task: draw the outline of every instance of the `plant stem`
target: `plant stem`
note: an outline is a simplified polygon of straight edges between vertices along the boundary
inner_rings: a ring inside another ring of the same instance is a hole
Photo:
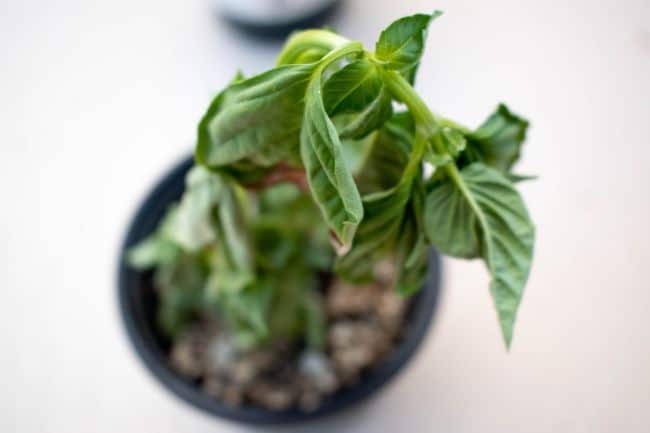
[[[326,68],[335,61],[343,57],[347,56],[351,54],[360,54],[364,52],[363,46],[361,42],[351,41],[342,46],[331,51],[326,55],[319,61],[320,64],[318,68],[321,71]]]
[[[284,162],[280,162],[265,176],[256,182],[245,185],[246,188],[252,191],[260,191],[270,187],[279,183],[287,182],[296,185],[302,192],[308,192],[309,190],[305,171],[301,168],[293,167]]]
[[[458,123],[457,122],[447,118],[438,117],[440,126],[444,128],[446,127],[449,128],[454,129],[461,132],[463,134],[469,134],[473,131],[469,128],[465,127],[465,126]]]
[[[289,38],[282,51],[279,55],[276,61],[276,66],[294,63],[296,58],[303,52],[308,49],[317,49],[327,51],[331,51],[347,44],[350,42],[348,39],[327,30],[319,30],[316,29],[300,32]]]
[[[387,71],[382,69],[384,76],[384,81],[392,95],[397,99],[407,105],[416,122],[416,126],[415,141],[411,157],[404,173],[403,179],[410,181],[415,173],[415,169],[420,166],[426,147],[428,141],[431,140],[435,147],[437,152],[442,154],[447,153],[441,140],[440,142],[438,121],[436,117],[417,94],[409,83],[398,73],[394,71]]]
[[[410,84],[398,73],[394,71],[384,71],[386,77],[385,81],[389,89],[395,98],[401,101],[408,107],[412,114],[416,123],[416,129],[422,132],[427,139],[431,141],[435,151],[441,155],[449,155],[451,161],[443,166],[449,176],[459,189],[476,215],[482,227],[486,227],[486,221],[483,213],[473,195],[469,190],[456,165],[443,144],[439,133],[441,126],[446,124],[457,129],[461,129],[456,123],[447,119],[440,119],[432,113]],[[465,130],[468,128],[461,127]]]
[[[448,127],[459,131],[464,134],[469,134],[472,130],[450,119],[438,116],[429,110],[429,109],[412,87],[400,74],[394,71],[384,71],[387,77],[386,82],[392,94],[398,99],[407,105],[415,118],[420,121],[421,125],[431,138],[435,138],[440,128]],[[436,148],[436,151],[445,150]]]
[[[440,128],[438,119],[428,108],[410,84],[397,71],[384,71],[385,79],[384,81],[395,98],[407,105],[413,116],[416,121],[416,125],[421,131],[427,139],[432,138],[438,134]],[[442,154],[447,153],[442,149],[435,149]]]

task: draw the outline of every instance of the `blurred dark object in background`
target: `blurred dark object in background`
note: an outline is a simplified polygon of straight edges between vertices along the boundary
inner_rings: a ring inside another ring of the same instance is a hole
[[[343,0],[212,0],[216,3],[218,12],[225,20],[246,32],[259,36],[281,38],[285,37],[294,30],[322,26],[331,17]]]

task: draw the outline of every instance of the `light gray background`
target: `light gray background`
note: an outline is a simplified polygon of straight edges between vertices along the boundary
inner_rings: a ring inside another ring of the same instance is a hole
[[[487,288],[488,278],[481,264],[446,259],[442,305],[425,345],[410,367],[375,400],[353,413],[308,427],[312,432],[650,432],[650,318],[648,166],[650,159],[650,1],[607,1],[396,1],[350,0],[335,27],[370,46],[381,28],[405,13],[444,9],[447,14],[432,25],[417,87],[433,109],[475,126],[502,100],[533,122],[520,172],[542,174],[538,181],[521,185],[539,231],[534,266],[522,307],[511,354],[504,351]],[[243,39],[214,18],[208,0],[3,1],[0,5],[0,395],[0,430],[4,432],[244,432],[249,428],[217,421],[186,406],[164,391],[142,368],[126,341],[117,315],[114,280],[118,245],[134,209],[154,180],[192,148],[195,126],[212,95],[241,67],[248,75],[270,66],[279,46]]]

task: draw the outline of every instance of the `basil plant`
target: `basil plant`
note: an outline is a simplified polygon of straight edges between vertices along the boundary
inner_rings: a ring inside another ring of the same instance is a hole
[[[533,253],[534,227],[515,183],[527,178],[513,173],[529,123],[502,104],[475,130],[432,112],[413,88],[429,25],[440,13],[407,16],[394,22],[380,34],[373,52],[329,30],[306,30],[290,36],[272,69],[247,79],[241,73],[215,97],[199,124],[194,166],[186,177],[186,189],[180,201],[171,207],[155,233],[130,250],[129,261],[138,269],[154,268],[154,282],[161,294],[159,317],[162,328],[172,336],[197,313],[216,314],[226,322],[239,345],[251,347],[280,336],[301,339],[314,348],[323,348],[326,326],[318,287],[330,275],[358,284],[372,279],[376,264],[389,261],[395,269],[395,290],[407,297],[424,286],[430,245],[447,256],[483,260],[491,277],[490,289],[506,346],[510,346],[516,314],[529,273]]]

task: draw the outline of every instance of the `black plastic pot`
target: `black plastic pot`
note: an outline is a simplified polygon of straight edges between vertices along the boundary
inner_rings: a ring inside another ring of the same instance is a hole
[[[118,292],[121,314],[129,338],[137,353],[148,369],[167,389],[188,403],[215,416],[237,421],[258,424],[275,424],[300,422],[339,412],[372,395],[405,367],[421,344],[428,329],[437,304],[440,280],[440,258],[433,250],[430,255],[430,271],[427,284],[414,298],[408,314],[405,332],[394,352],[377,367],[363,376],[358,384],[349,388],[345,388],[326,398],[318,409],[310,413],[303,413],[297,409],[275,412],[252,406],[230,407],[204,394],[194,382],[181,376],[172,369],[167,360],[168,341],[159,333],[155,324],[155,314],[157,303],[157,296],[151,284],[151,273],[136,271],[125,264],[124,255],[128,248],[153,232],[169,205],[180,198],[184,188],[184,179],[193,162],[189,158],[178,165],[157,184],[140,207],[131,223],[120,253],[118,275]]]
[[[324,1],[322,6],[316,8],[306,15],[291,18],[284,20],[279,20],[255,21],[231,14],[224,11],[219,13],[228,23],[249,34],[257,37],[278,39],[287,37],[292,32],[296,30],[322,27],[329,19],[335,15],[340,8],[342,0]]]

